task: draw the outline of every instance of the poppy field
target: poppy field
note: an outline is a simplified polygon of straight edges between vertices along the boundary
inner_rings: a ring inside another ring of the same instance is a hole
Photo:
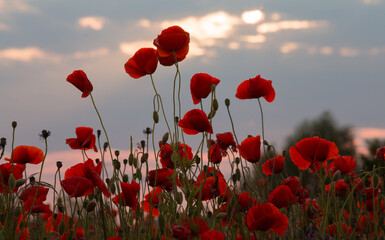
[[[196,73],[190,80],[182,79],[179,66],[189,53],[190,34],[178,26],[171,26],[160,33],[153,41],[154,48],[141,48],[123,65],[126,72],[132,79],[147,78],[154,94],[148,97],[153,99],[153,125],[144,132],[148,137],[137,146],[131,138],[130,152],[126,157],[110,145],[109,136],[95,103],[92,84],[83,70],[76,70],[62,78],[82,92],[80,98],[90,99],[90,104],[95,110],[100,122],[100,131],[86,126],[74,126],[75,134],[64,140],[67,146],[80,154],[78,163],[67,168],[57,161],[57,170],[51,184],[42,181],[50,132],[44,129],[39,136],[45,144],[45,149],[24,145],[15,146],[13,138],[18,124],[12,121],[13,137],[0,139],[0,239],[97,239],[118,240],[122,239],[191,240],[227,239],[246,240],[269,239],[381,239],[385,238],[384,175],[385,147],[379,148],[373,159],[379,163],[369,170],[358,170],[355,158],[351,156],[341,156],[335,143],[316,134],[303,139],[285,151],[279,153],[265,138],[264,121],[269,118],[263,114],[263,106],[275,101],[276,94],[273,81],[255,73],[248,79],[240,82],[234,94],[237,99],[254,102],[259,107],[261,120],[260,135],[238,139],[231,111],[231,102],[228,98],[222,103],[218,102],[216,88],[222,81],[207,73]],[[172,99],[172,106],[166,106],[156,88],[157,83],[154,75],[159,64],[172,70],[169,95]],[[227,132],[215,132],[215,124],[216,114],[220,109],[228,114],[229,128]],[[191,100],[196,108],[185,110],[181,104],[181,88],[190,87],[191,96],[182,96]],[[185,135],[196,135],[200,140],[197,148],[193,149],[185,139]],[[38,175],[30,175],[29,168],[30,164],[41,166]],[[295,174],[286,168],[289,160],[300,174]],[[101,157],[92,159],[87,156],[90,151],[96,153]],[[222,173],[220,168],[229,168],[229,174]],[[166,132],[157,131],[161,123]],[[312,180],[311,189],[306,182]],[[52,193],[52,199],[48,199],[48,192]],[[190,86],[184,86],[189,80]]]

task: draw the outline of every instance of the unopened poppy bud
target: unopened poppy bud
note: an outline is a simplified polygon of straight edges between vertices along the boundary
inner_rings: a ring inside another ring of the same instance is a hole
[[[218,110],[219,106],[217,99],[214,99],[213,102],[213,108],[215,111]]]
[[[193,158],[197,165],[200,164],[200,160],[201,160],[199,156],[195,155],[194,158]]]
[[[145,148],[146,144],[146,143],[143,139],[140,143],[143,150]]]
[[[106,184],[109,184],[110,183],[110,179],[108,178],[105,179]]]
[[[97,204],[93,201],[92,201],[88,203],[86,209],[87,212],[91,212],[95,209],[96,205]]]
[[[132,166],[134,161],[134,157],[132,153],[129,154],[129,158],[128,162],[130,166]]]
[[[36,182],[35,177],[33,176],[29,178],[31,186],[32,184],[33,186]]]
[[[203,170],[204,168],[205,173],[207,173],[209,168],[207,165],[204,165]]]
[[[229,107],[230,105],[230,100],[227,98],[226,97],[225,102],[226,107]]]
[[[338,170],[334,173],[333,178],[332,180],[335,181],[339,180],[341,176],[341,172],[342,171]]]
[[[146,163],[148,159],[148,153],[144,153],[141,157],[141,163]]]
[[[269,144],[267,140],[265,140],[264,139],[263,144],[268,146]]]
[[[0,141],[0,145],[3,149],[6,145],[6,138],[1,138]]]
[[[210,112],[207,116],[208,119],[212,119],[215,115],[216,113],[215,109],[214,111],[210,111]]]
[[[58,228],[59,234],[62,235],[64,234],[66,226],[64,222],[65,221],[61,221]]]
[[[372,177],[372,183],[374,188],[378,188],[379,184],[379,176],[376,174],[375,173]]]
[[[240,158],[238,157],[235,158],[235,163],[238,165],[240,162]]]
[[[325,179],[324,180],[324,184],[326,185],[330,184],[332,179],[331,179],[330,175],[326,175]]]
[[[13,173],[11,173],[8,180],[9,185],[12,189],[15,188],[16,184],[16,181],[14,176]]]
[[[103,146],[103,150],[106,151],[109,145],[108,142],[105,142]]]
[[[174,119],[176,124],[178,123],[179,119],[180,118],[176,116]]]
[[[41,135],[42,138],[47,139],[51,134],[51,132],[47,130],[42,130]]]
[[[178,163],[180,158],[178,157],[180,157],[178,152],[173,152],[171,156],[171,161],[174,163]]]
[[[16,181],[16,187],[19,187],[25,184],[27,180],[28,179],[19,179],[17,180]]]
[[[14,121],[12,123],[12,128],[16,128],[17,127],[17,123],[18,122]]]
[[[127,183],[129,179],[129,176],[126,174],[124,174],[123,177],[123,182],[126,182]]]
[[[237,181],[237,175],[235,174],[234,173],[231,177],[232,180],[235,184]]]
[[[153,114],[153,119],[155,123],[158,123],[159,121],[159,117],[158,112],[154,111]]]
[[[99,130],[101,129],[97,130],[97,137],[99,138],[101,135],[101,130]]]
[[[60,169],[63,165],[61,161],[57,161],[56,164],[57,168]]]
[[[118,160],[114,159],[113,161],[113,165],[115,169],[119,170],[121,166],[120,162]]]
[[[120,151],[119,150],[115,150],[115,152],[114,152],[116,157],[119,157],[120,153]]]
[[[166,144],[168,140],[169,136],[169,133],[167,132],[163,135],[162,140],[162,145]]]

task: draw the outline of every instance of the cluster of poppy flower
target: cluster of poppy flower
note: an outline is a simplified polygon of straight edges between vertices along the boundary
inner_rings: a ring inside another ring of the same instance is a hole
[[[159,142],[159,150],[155,155],[157,169],[147,170],[145,181],[141,181],[141,168],[131,150],[130,158],[123,163],[130,165],[133,173],[131,183],[127,174],[120,169],[120,162],[113,158],[114,174],[108,181],[102,177],[103,161],[87,158],[66,170],[61,183],[62,191],[70,198],[84,198],[84,208],[80,209],[78,217],[66,215],[62,203],[54,203],[59,206],[52,211],[49,205],[45,203],[49,189],[34,181],[20,189],[27,181],[22,177],[27,164],[41,164],[45,157],[41,149],[31,146],[19,146],[13,149],[11,157],[4,159],[11,163],[0,164],[0,193],[17,193],[24,211],[15,216],[19,239],[29,239],[28,227],[18,228],[27,225],[29,214],[42,214],[47,231],[62,239],[73,237],[80,240],[89,234],[86,227],[80,223],[82,209],[91,214],[97,208],[109,212],[116,227],[116,233],[105,231],[103,236],[109,240],[118,240],[130,237],[130,227],[137,229],[141,223],[151,230],[151,234],[159,239],[256,239],[260,237],[270,238],[283,235],[294,236],[296,227],[305,227],[311,224],[322,234],[343,238],[349,235],[378,237],[381,231],[374,227],[381,224],[379,214],[385,212],[383,201],[380,197],[382,181],[374,172],[370,178],[357,176],[354,172],[356,166],[355,159],[350,156],[340,156],[337,146],[333,142],[317,137],[310,137],[301,140],[289,150],[290,159],[298,169],[320,176],[320,195],[303,187],[298,176],[284,176],[285,155],[269,157],[265,151],[263,164],[261,160],[261,144],[269,145],[258,136],[249,136],[239,144],[232,132],[216,133],[215,140],[210,137],[214,132],[209,116],[202,109],[191,109],[176,123],[180,130],[189,135],[201,133],[208,143],[207,160],[194,155],[190,146],[173,139],[169,144],[167,136]],[[141,48],[124,65],[126,72],[134,79],[155,73],[158,63],[164,66],[171,66],[184,60],[189,50],[190,35],[177,25],[164,30],[154,41],[155,48]],[[265,79],[258,75],[239,84],[234,97],[242,100],[263,98],[268,102],[274,102],[275,91],[270,80]],[[214,92],[220,80],[205,73],[197,73],[191,78],[190,87],[193,104],[198,104]],[[65,140],[71,149],[81,150],[85,157],[87,150],[98,151],[92,127],[77,127],[76,137]],[[239,185],[243,163],[262,170],[259,183],[260,189],[241,189]],[[66,79],[82,92],[81,98],[89,96],[94,88],[83,70],[76,70]],[[231,179],[227,180],[219,169],[223,157],[234,157]],[[335,200],[334,210],[342,213],[333,220],[328,217],[329,199]],[[375,157],[385,161],[385,147],[378,149]],[[141,164],[147,164],[148,154],[142,150]],[[170,212],[169,205],[183,212]],[[127,224],[126,219],[135,219],[125,227],[117,225]],[[299,208],[301,214],[289,218],[290,214],[295,214]],[[348,208],[344,205],[348,200],[353,203]],[[303,230],[301,237],[308,237]],[[268,182],[274,178],[276,183]],[[119,209],[114,214],[112,209]],[[119,214],[119,221],[114,220]],[[339,200],[344,204],[338,205]]]

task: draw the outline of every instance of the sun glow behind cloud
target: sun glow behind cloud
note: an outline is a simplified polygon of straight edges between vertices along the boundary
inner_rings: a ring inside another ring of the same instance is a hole
[[[242,13],[242,18],[245,23],[250,24],[254,24],[260,21],[264,18],[264,15],[262,11],[260,10],[254,10],[250,11],[246,11]]]
[[[378,138],[379,139],[385,139],[385,129],[381,128],[374,128],[369,127],[365,128],[355,128],[354,131],[354,135],[355,137],[354,142],[358,153],[363,154],[367,154],[369,153],[366,145],[365,140]]]
[[[28,47],[24,48],[9,48],[2,50],[0,50],[0,59],[4,59],[16,61],[29,62],[33,60],[46,59],[50,59],[54,60],[54,59],[58,60],[55,57],[51,56],[39,48],[37,47]]]
[[[326,24],[326,23],[322,21],[318,21],[298,20],[287,20],[289,21],[268,22],[259,24],[256,30],[260,33],[264,34],[269,33],[273,33],[278,32],[284,30],[296,30],[307,29],[311,28],[320,27]]]
[[[88,16],[90,17],[85,17],[81,18],[78,20],[78,24],[82,27],[86,28],[90,28],[97,31],[102,29],[103,28],[106,21],[106,19],[102,17]]]

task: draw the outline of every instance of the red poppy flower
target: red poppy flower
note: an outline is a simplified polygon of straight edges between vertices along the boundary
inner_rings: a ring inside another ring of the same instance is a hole
[[[373,187],[368,187],[364,189],[367,201],[368,200],[369,200],[379,195],[380,189],[378,188],[374,188],[373,190]]]
[[[220,80],[209,75],[210,74],[202,73],[196,73],[191,79],[190,86],[191,94],[193,99],[193,103],[196,104],[200,103],[202,98],[204,98],[208,97],[211,92],[211,87],[213,84],[217,86],[220,81]]]
[[[68,226],[69,220],[71,217],[67,215],[62,215],[64,214],[59,212],[52,215],[47,219],[47,225],[46,225],[48,233],[49,232],[54,232],[58,231],[59,225],[62,221]],[[74,225],[77,221],[77,220],[73,221],[75,222]]]
[[[223,156],[227,156],[226,150],[230,147],[233,152],[237,152],[236,144],[234,140],[233,134],[230,132],[226,132],[221,134],[216,134],[217,142],[218,145],[220,146],[222,153]]]
[[[177,26],[171,26],[170,28],[164,29],[158,37],[154,39],[153,43],[157,48],[159,59],[160,64],[165,66],[169,66],[175,64],[175,57],[176,57],[177,62],[182,61],[186,56],[189,50],[189,44],[190,40],[189,33],[184,31],[181,27]]]
[[[238,202],[240,206],[240,211],[248,211],[250,207],[257,204],[259,202],[256,200],[249,196],[248,192],[245,192],[238,195]]]
[[[274,173],[279,173],[283,170],[284,166],[284,162],[285,158],[281,155],[279,156],[268,160],[261,166],[264,174],[268,176],[273,174]]]
[[[252,163],[255,163],[259,161],[260,157],[260,146],[261,144],[260,137],[259,135],[255,137],[249,137],[242,141],[240,146],[239,144],[238,146],[239,152],[242,157],[246,160]]]
[[[154,217],[160,216],[159,215],[160,211],[159,213],[158,207],[161,201],[163,201],[163,197],[161,196],[162,190],[162,188],[161,187],[157,187],[153,189],[155,190],[151,190],[150,193],[146,194],[144,197],[144,201],[142,201],[143,208],[146,213]]]
[[[251,207],[247,213],[246,218],[246,223],[249,231],[264,231],[271,230],[280,236],[284,235],[285,232],[288,226],[288,217],[284,214],[281,213],[277,207],[270,203],[262,203],[255,206]]]
[[[163,168],[167,167],[168,168],[173,169],[175,168],[174,163],[171,158],[171,157],[173,153],[173,148],[167,143],[163,145],[160,141],[159,145],[161,149],[159,154],[160,160],[161,163]],[[181,159],[187,159],[188,161],[192,161],[193,155],[191,147],[186,144],[180,143],[178,143],[178,149],[179,155]]]
[[[92,186],[92,193],[95,186],[108,198],[112,195],[103,181],[100,176],[102,168],[102,162],[99,162],[96,167],[95,167],[92,159],[88,159],[85,163],[81,163],[77,164],[66,170],[65,174],[65,178],[62,182],[66,179],[65,184],[70,185],[74,185],[72,184],[79,185],[75,182],[78,180],[74,179],[70,180],[66,180],[74,177],[81,177],[85,178],[91,182]],[[84,194],[88,195],[90,191],[89,183],[85,180],[80,180],[83,182],[78,186],[80,190],[85,192],[80,195],[85,196]],[[75,186],[69,186],[68,190],[74,194],[75,187],[72,191],[71,189]],[[66,192],[71,195],[73,194]]]
[[[198,175],[196,183],[194,185],[195,189],[202,189],[201,194],[201,199],[202,201],[206,201],[214,198],[218,196],[223,196],[225,193],[227,185],[224,179],[223,174],[219,171],[210,167],[209,166],[208,172],[204,171],[199,175]],[[198,192],[196,196],[194,197],[198,198],[200,193]],[[214,177],[214,171],[216,171],[216,177]],[[204,184],[203,186],[201,185]]]
[[[376,152],[375,157],[381,159],[383,161],[385,161],[385,147],[381,147],[383,148],[378,148]]]
[[[204,233],[200,235],[200,239],[203,240],[210,240],[214,239],[219,240],[223,240],[225,239],[225,235],[223,233],[219,232],[216,230],[210,230],[212,231],[207,231]]]
[[[44,158],[44,154],[42,150],[36,147],[32,146],[21,145],[16,147],[13,151],[13,163],[22,164],[28,164],[26,163],[34,164],[38,164],[42,162]],[[10,161],[11,161],[11,159],[5,158],[5,160]]]
[[[301,189],[301,184],[299,178],[300,177],[295,176],[292,176],[288,177],[283,181],[283,185],[285,185],[289,186],[293,194],[296,195],[299,189]]]
[[[273,87],[272,86],[272,81],[261,78],[260,75],[259,75],[254,78],[249,79],[244,81],[238,86],[237,91],[235,96],[239,99],[248,99],[264,97],[267,102],[271,102],[274,101],[275,97],[275,91]]]
[[[213,130],[211,125],[205,113],[201,110],[197,109],[193,109],[193,110],[188,111],[180,121],[178,121],[178,126],[182,128],[184,133],[188,134],[189,135],[194,135],[200,132],[206,132],[212,134]]]
[[[137,207],[137,200],[138,202],[137,195],[140,188],[140,185],[133,180],[132,179],[131,183],[120,182],[121,189],[120,198],[119,200],[119,195],[116,195],[113,199],[114,202],[123,206],[128,206],[132,208],[135,211]]]
[[[341,197],[345,195],[347,189],[346,188],[346,184],[344,180],[342,179],[340,180],[338,180],[335,185],[335,189],[333,193],[334,194],[338,196],[342,196]],[[326,192],[331,194],[330,188],[331,184],[327,184],[325,188]]]
[[[288,208],[291,204],[295,202],[295,197],[290,188],[286,185],[281,185],[277,187],[269,194],[268,199],[269,202],[274,204],[277,208]]]
[[[77,137],[78,138],[74,138],[66,139],[66,144],[68,144],[69,145],[71,149],[79,149],[83,150],[94,149],[95,152],[97,152],[97,149],[95,145],[96,137],[93,133],[93,129],[89,127],[77,127],[75,132]]]
[[[48,204],[43,203],[46,199],[47,194],[49,190],[49,189],[42,186],[36,187],[38,186],[33,186],[26,189],[21,193],[19,197],[23,202],[23,207],[25,212],[29,212],[30,211],[33,213],[46,213],[48,214],[52,212],[50,209]],[[33,202],[34,204],[32,208],[32,206]],[[35,197],[36,195],[36,199],[35,201]],[[36,194],[37,191],[37,196]]]
[[[9,192],[8,188],[9,186],[9,178],[11,174],[12,173],[15,179],[16,180],[21,179],[23,176],[23,172],[25,169],[25,165],[19,164],[13,165],[13,173],[12,171],[12,167],[11,163],[0,164],[0,193],[7,192]],[[13,189],[11,190],[16,193],[18,191],[18,187],[17,187]]]
[[[86,97],[92,92],[93,88],[92,84],[91,83],[84,72],[85,71],[79,70],[75,70],[73,73],[68,76],[66,80],[72,84],[77,88],[83,93],[81,97],[84,98]]]
[[[320,166],[326,167],[326,160],[338,157],[338,149],[334,143],[318,137],[312,137],[310,138],[306,138],[299,141],[296,146],[292,146],[289,151],[291,159],[296,166],[301,170],[305,170],[312,166],[318,170]]]
[[[354,158],[350,156],[339,156],[336,158],[334,158],[332,162],[327,166],[327,171],[331,170],[331,174],[333,175],[338,169],[340,171],[342,175],[349,174],[347,175],[351,175],[354,177],[355,175],[353,171],[356,167],[356,162]]]
[[[211,142],[210,149],[208,151],[209,161],[215,164],[220,164],[222,160],[222,155],[221,150],[219,146],[216,142],[212,140]]]
[[[158,61],[158,57],[157,52],[155,49],[151,48],[140,48],[134,55],[134,56],[129,59],[124,65],[126,73],[127,73],[132,77],[136,79],[137,79],[146,75],[154,73],[157,67]]]
[[[76,176],[71,176],[73,177],[66,178],[61,181],[61,184],[65,192],[71,197],[81,197],[89,195],[93,193],[94,189],[94,185],[91,180],[87,179],[86,177]]]
[[[183,240],[188,239],[189,235],[190,235],[190,231],[184,226],[180,225],[172,224],[171,233],[172,237],[179,240]]]
[[[162,169],[158,169],[149,171],[147,178],[151,187],[161,186],[162,187],[167,191],[171,191],[173,187],[172,180],[172,176],[174,172],[174,170],[167,168],[160,168]]]

